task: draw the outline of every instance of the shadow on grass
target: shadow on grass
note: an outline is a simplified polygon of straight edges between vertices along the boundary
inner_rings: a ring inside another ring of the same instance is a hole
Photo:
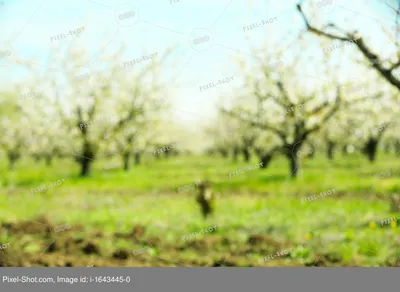
[[[283,182],[288,180],[288,176],[289,175],[266,175],[268,176],[264,176],[259,179],[260,182]],[[290,181],[292,179],[290,178],[289,178]]]
[[[344,162],[332,162],[331,165],[332,166],[336,168],[354,169],[359,169],[364,166],[363,165],[362,163],[354,163]]]

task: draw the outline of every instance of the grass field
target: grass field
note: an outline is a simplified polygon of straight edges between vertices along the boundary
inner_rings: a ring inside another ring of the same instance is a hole
[[[55,160],[50,168],[25,158],[18,163],[15,171],[10,172],[2,165],[0,204],[0,248],[0,266],[250,266],[400,266],[400,230],[396,221],[381,226],[381,220],[399,216],[391,211],[389,196],[400,192],[400,171],[399,156],[381,153],[374,165],[356,154],[345,157],[337,156],[332,162],[318,156],[306,161],[299,177],[295,180],[289,178],[288,162],[282,157],[275,158],[267,169],[256,169],[230,178],[229,173],[248,165],[255,165],[257,161],[236,163],[217,157],[194,156],[190,157],[175,157],[158,161],[144,157],[142,166],[134,166],[127,172],[117,169],[104,171],[105,167],[119,163],[118,159],[100,159],[94,163],[92,177],[80,179],[78,165],[69,160]],[[212,218],[203,219],[194,197],[196,189],[178,193],[178,188],[192,184],[199,179],[210,179],[213,184],[213,190],[217,193],[216,210]],[[320,197],[312,201],[302,202],[304,198],[334,189],[333,195]],[[39,186],[57,181],[59,185],[37,192]]]

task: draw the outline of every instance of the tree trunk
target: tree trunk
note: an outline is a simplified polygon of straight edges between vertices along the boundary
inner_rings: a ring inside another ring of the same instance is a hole
[[[47,168],[48,167],[52,165],[52,156],[51,155],[47,155],[45,158]]]
[[[127,152],[122,155],[123,157],[122,156],[123,160],[123,167],[124,171],[128,171],[130,167],[130,163],[129,165],[130,159],[130,154],[131,153]]]
[[[263,164],[259,167],[263,168],[267,168],[272,158],[272,154],[265,154],[261,156],[260,155],[260,159],[262,163]]]
[[[347,145],[343,145],[342,150],[342,154],[343,156],[347,156],[348,154],[347,149]]]
[[[244,148],[242,151],[243,157],[244,155],[244,160],[245,162],[249,162],[250,160],[250,153],[248,148]]]
[[[41,156],[37,154],[33,154],[33,156],[32,156],[36,163],[37,161],[37,163],[40,162],[41,157],[39,157]]]
[[[368,158],[370,162],[374,162],[376,158],[377,148],[379,140],[374,138],[369,138],[363,150],[364,154],[367,155]]]
[[[394,154],[399,155],[400,153],[400,141],[396,141],[395,145],[395,149],[396,153]]]
[[[141,163],[141,153],[139,152],[135,152],[134,156],[135,160],[135,165],[140,165]]]
[[[232,158],[233,163],[236,163],[237,162],[239,153],[239,149],[235,147],[234,149],[233,147]]]
[[[168,150],[167,147],[164,153],[165,158],[168,158],[170,155],[170,150]]]
[[[297,177],[300,165],[299,163],[299,159],[298,159],[297,155],[291,155],[287,158],[289,158],[290,164],[291,177],[293,178]]]
[[[91,168],[91,164],[93,160],[95,155],[94,154],[93,146],[88,142],[84,142],[83,149],[81,157],[79,157],[80,164],[81,166],[81,170],[80,174],[82,177],[86,177],[89,176]]]
[[[15,169],[15,165],[17,161],[20,157],[20,155],[16,152],[8,152],[7,154],[9,162],[9,170],[13,170]]]
[[[81,164],[81,170],[80,174],[82,177],[86,177],[89,176],[90,172],[90,160],[86,159],[82,159]]]
[[[222,156],[222,157],[227,158],[228,156],[229,155],[227,150],[225,149],[221,149],[219,150]]]
[[[299,139],[294,140],[296,141],[300,141],[301,142],[297,142],[292,145],[287,145],[291,147],[285,148],[287,149],[286,156],[288,158],[290,165],[290,175],[292,178],[296,178],[300,169],[300,166],[299,159],[301,155],[301,150],[303,143],[304,142]]]
[[[334,153],[335,143],[331,141],[328,141],[327,150],[327,156],[329,160],[332,160],[334,155]]]

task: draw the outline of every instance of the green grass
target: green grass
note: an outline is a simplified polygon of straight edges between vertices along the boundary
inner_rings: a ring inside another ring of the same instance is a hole
[[[37,164],[27,159],[19,162],[16,171],[12,173],[8,172],[4,164],[0,169],[4,176],[0,181],[4,187],[11,184],[13,179],[17,187],[35,188],[44,183],[65,179],[65,188],[74,188],[87,191],[96,190],[126,191],[131,193],[140,194],[152,192],[176,192],[179,187],[192,183],[198,179],[209,178],[213,183],[215,189],[225,193],[236,193],[247,192],[267,194],[296,194],[301,195],[334,188],[339,192],[357,194],[364,193],[372,187],[375,193],[389,193],[400,192],[400,183],[398,179],[400,171],[400,165],[394,155],[390,156],[379,157],[376,163],[371,164],[365,158],[358,155],[354,155],[347,158],[339,157],[333,161],[329,161],[321,157],[306,161],[297,179],[292,181],[289,177],[288,161],[283,157],[278,157],[273,160],[267,169],[256,169],[230,178],[229,173],[250,165],[255,165],[258,161],[235,163],[221,158],[207,157],[175,157],[168,160],[155,161],[150,158],[139,166],[133,166],[128,173],[120,169],[110,170],[103,170],[108,165],[114,165],[119,163],[118,159],[107,160],[103,159],[94,162],[91,178],[79,178],[79,166],[71,160],[54,161],[52,168],[47,168],[43,163]],[[377,175],[388,170],[392,170],[392,175],[380,180]]]
[[[258,169],[230,178],[229,173],[247,165],[255,165],[257,161],[235,164],[221,158],[203,157],[174,157],[168,160],[154,161],[144,158],[144,165],[134,166],[128,173],[121,170],[104,171],[103,167],[114,162],[101,159],[95,162],[91,178],[81,178],[77,176],[80,168],[70,160],[55,160],[52,167],[34,163],[28,159],[20,161],[13,173],[8,172],[3,164],[2,188],[0,196],[0,221],[10,221],[33,220],[42,214],[58,224],[68,223],[85,226],[87,230],[100,230],[110,233],[131,231],[132,227],[139,224],[146,226],[146,236],[157,236],[170,245],[180,245],[182,235],[198,231],[206,227],[216,225],[218,235],[244,245],[250,234],[266,234],[278,241],[291,242],[293,249],[290,260],[302,263],[321,253],[337,253],[343,265],[358,263],[364,266],[381,266],[389,256],[399,252],[400,229],[396,227],[382,228],[379,224],[380,220],[398,215],[390,212],[389,200],[383,198],[400,191],[400,170],[399,157],[381,155],[375,164],[371,164],[362,157],[355,155],[346,158],[338,157],[333,161],[328,161],[321,157],[306,161],[298,179],[289,179],[288,162],[282,157],[275,158],[267,169]],[[215,216],[206,221],[202,219],[194,198],[194,191],[178,193],[177,188],[205,178],[210,179],[219,195],[217,199]],[[300,199],[334,188],[335,194],[302,204]],[[61,179],[66,181],[62,184],[40,193],[32,193],[30,189]],[[246,262],[256,263],[258,258],[265,255],[254,252],[246,254]],[[209,253],[222,256],[230,250],[217,246]],[[180,253],[181,260],[196,257],[194,251],[187,250]],[[392,175],[386,178],[378,178],[377,174],[390,170]],[[368,225],[371,221],[378,222],[373,229]],[[36,251],[37,246],[30,244],[29,251]],[[117,246],[126,247],[126,243],[120,241]],[[157,252],[162,256],[163,250]]]

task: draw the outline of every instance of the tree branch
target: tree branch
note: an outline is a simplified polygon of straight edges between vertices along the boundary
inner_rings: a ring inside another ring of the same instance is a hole
[[[286,104],[284,106],[288,107],[293,106],[293,104],[290,99],[289,96],[289,95],[285,87],[281,81],[277,81],[276,84],[283,97],[285,100]]]
[[[300,4],[297,4],[297,7],[309,31],[319,36],[322,36],[330,39],[337,40],[354,43],[364,56],[365,58],[369,60],[372,66],[390,83],[397,88],[400,89],[400,80],[395,77],[392,73],[393,69],[397,66],[393,65],[389,68],[385,68],[382,61],[379,56],[372,52],[372,50],[367,46],[362,38],[357,36],[356,33],[352,33],[346,32],[347,36],[343,36],[327,32],[319,29],[311,25],[307,19],[304,13]],[[332,24],[330,24],[330,27],[337,28]]]
[[[264,123],[262,123],[248,119],[245,118],[238,113],[233,111],[229,111],[224,109],[222,109],[222,112],[230,116],[238,119],[252,126],[260,128],[264,130],[269,130],[276,134],[277,135],[284,141],[286,140],[286,135],[284,132],[280,131],[277,129],[268,124]]]
[[[304,133],[304,138],[305,138],[310,134],[314,132],[319,130],[338,110],[340,107],[341,101],[341,97],[340,88],[338,85],[337,90],[337,91],[335,103],[334,105],[322,119],[318,124],[310,129],[306,130]]]

